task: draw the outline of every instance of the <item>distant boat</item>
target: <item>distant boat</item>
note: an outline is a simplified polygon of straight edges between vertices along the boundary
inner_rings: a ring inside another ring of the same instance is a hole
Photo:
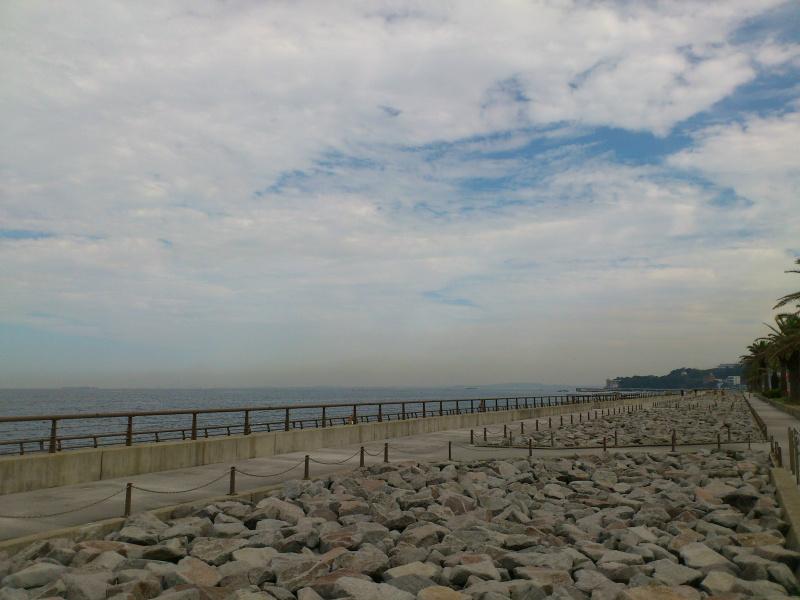
[[[560,393],[565,392],[567,393],[571,390],[566,389],[562,389],[557,391]]]

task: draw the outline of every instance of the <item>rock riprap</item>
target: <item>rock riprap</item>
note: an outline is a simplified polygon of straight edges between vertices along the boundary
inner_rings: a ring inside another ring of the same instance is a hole
[[[633,409],[619,408],[608,414],[609,409],[597,410],[586,410],[581,413],[561,417],[539,418],[537,431],[535,420],[526,422],[524,432],[520,432],[520,424],[514,424],[508,428],[509,437],[504,437],[496,431],[483,442],[482,432],[476,430],[475,440],[478,445],[497,446],[526,446],[530,442],[535,447],[547,447],[551,445],[564,448],[597,447],[602,446],[604,437],[609,448],[616,442],[620,446],[659,445],[670,445],[673,429],[678,444],[716,443],[718,433],[722,442],[732,441],[743,442],[750,440],[754,442],[763,439],[744,399],[738,395],[732,398],[705,396],[678,401],[665,401],[657,405]]]
[[[800,593],[795,575],[800,555],[784,547],[787,525],[781,517],[768,476],[768,458],[763,452],[722,450],[679,453],[614,452],[599,456],[491,460],[465,463],[382,464],[313,481],[288,481],[274,495],[254,504],[231,499],[198,509],[180,508],[165,522],[147,513],[134,516],[106,539],[75,542],[59,539],[37,542],[13,556],[0,558],[0,600],[63,598],[71,600],[193,600],[230,598],[236,600],[501,600],[666,600],[784,598]]]

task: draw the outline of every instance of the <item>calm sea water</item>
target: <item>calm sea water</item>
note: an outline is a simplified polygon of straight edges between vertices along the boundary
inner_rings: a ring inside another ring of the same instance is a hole
[[[565,389],[574,394],[574,388],[559,388],[530,385],[510,385],[506,386],[448,387],[317,387],[212,389],[107,389],[85,388],[43,389],[0,389],[0,416],[27,416],[74,413],[124,412],[163,410],[288,405],[299,408],[292,411],[292,418],[312,418],[320,414],[314,410],[302,410],[303,404],[340,403],[364,403],[382,401],[446,400],[476,398],[560,395]],[[1,443],[21,439],[46,438],[49,434],[49,422],[43,420],[29,423],[0,423],[0,453],[17,452],[20,446]],[[59,424],[59,435],[66,436],[101,432],[122,434],[126,427],[125,419],[105,419],[101,421],[87,419],[64,421]],[[135,418],[135,431],[189,427],[192,419],[187,415],[140,417]],[[241,428],[243,416],[239,413],[199,415],[199,426],[228,425]],[[253,423],[256,429],[268,422],[282,421],[282,413],[265,411],[252,415]],[[329,409],[327,417],[349,415],[350,409]],[[102,438],[99,443],[121,443],[121,437]],[[65,446],[86,445],[88,440],[64,441]],[[161,437],[181,439],[181,433],[175,432]],[[26,444],[26,451],[36,451],[38,444]],[[145,441],[148,437],[143,434],[139,441]],[[407,410],[415,410],[414,405],[408,405]],[[386,411],[400,411],[399,407]]]

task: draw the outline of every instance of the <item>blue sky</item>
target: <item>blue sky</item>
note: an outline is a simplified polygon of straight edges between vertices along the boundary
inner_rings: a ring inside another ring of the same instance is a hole
[[[703,367],[734,360],[768,320],[773,299],[798,286],[784,271],[800,252],[800,8],[793,2],[570,3],[554,2],[197,2],[186,0],[142,6],[119,2],[89,2],[81,12],[48,2],[6,2],[0,10],[3,134],[0,144],[0,387],[50,385],[278,385],[465,384],[519,381],[590,384],[615,375],[664,372],[681,365]]]

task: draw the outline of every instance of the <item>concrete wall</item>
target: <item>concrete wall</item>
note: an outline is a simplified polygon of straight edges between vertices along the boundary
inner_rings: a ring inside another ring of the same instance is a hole
[[[526,419],[547,417],[581,410],[638,404],[640,400],[632,399],[513,410],[366,423],[314,429],[301,429],[282,432],[256,433],[249,435],[222,436],[202,439],[65,451],[53,454],[39,454],[0,458],[0,495],[147,473],[185,468],[317,449],[339,447],[453,429],[476,428]],[[660,398],[649,398],[647,403]]]

